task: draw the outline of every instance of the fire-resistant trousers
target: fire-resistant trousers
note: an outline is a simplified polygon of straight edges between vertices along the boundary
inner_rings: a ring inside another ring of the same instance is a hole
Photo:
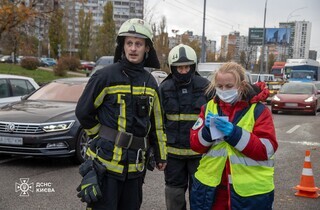
[[[128,179],[121,181],[112,177],[108,176],[104,176],[102,183],[101,189],[102,193],[102,198],[97,202],[92,204],[88,204],[87,210],[139,210],[142,202],[142,193],[143,177],[139,177],[134,179]]]
[[[165,190],[166,204],[167,210],[186,210],[186,201],[185,194],[187,189],[189,188],[189,193],[192,185],[192,176],[195,172],[199,164],[201,157],[185,158],[187,157],[177,158],[168,155],[167,161],[167,165],[165,171],[165,180],[166,186]]]

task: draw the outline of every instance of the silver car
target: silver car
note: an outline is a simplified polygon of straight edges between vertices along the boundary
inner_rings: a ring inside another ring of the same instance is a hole
[[[33,78],[22,76],[4,74],[0,74],[0,107],[1,107],[9,103],[15,102],[21,100],[21,96],[27,95],[35,90],[39,88],[39,85],[35,82]]]

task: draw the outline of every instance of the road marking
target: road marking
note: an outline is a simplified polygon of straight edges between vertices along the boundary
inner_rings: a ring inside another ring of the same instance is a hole
[[[300,127],[300,125],[295,125],[295,126],[286,132],[287,133],[292,133]]]
[[[286,141],[278,140],[278,142],[287,143],[293,144],[297,144],[311,146],[320,146],[320,143],[316,142],[306,141],[296,141],[298,142],[290,141]]]

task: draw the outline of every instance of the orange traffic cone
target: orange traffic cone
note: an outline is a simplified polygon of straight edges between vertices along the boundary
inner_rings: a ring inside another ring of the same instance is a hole
[[[315,198],[319,197],[319,194],[316,192],[320,189],[316,187],[315,188],[315,184],[313,175],[311,162],[310,157],[310,151],[308,150],[306,150],[306,154],[305,158],[304,165],[301,178],[300,184],[293,188],[299,191],[294,194],[297,196],[301,196],[311,198]]]

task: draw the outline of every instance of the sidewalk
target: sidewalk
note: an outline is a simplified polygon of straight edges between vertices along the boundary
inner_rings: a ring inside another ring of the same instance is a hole
[[[86,74],[84,73],[76,72],[68,71],[67,74],[70,75],[79,76],[86,77]],[[39,67],[38,69],[44,70],[47,71],[53,71],[53,69],[52,68],[44,67]]]

